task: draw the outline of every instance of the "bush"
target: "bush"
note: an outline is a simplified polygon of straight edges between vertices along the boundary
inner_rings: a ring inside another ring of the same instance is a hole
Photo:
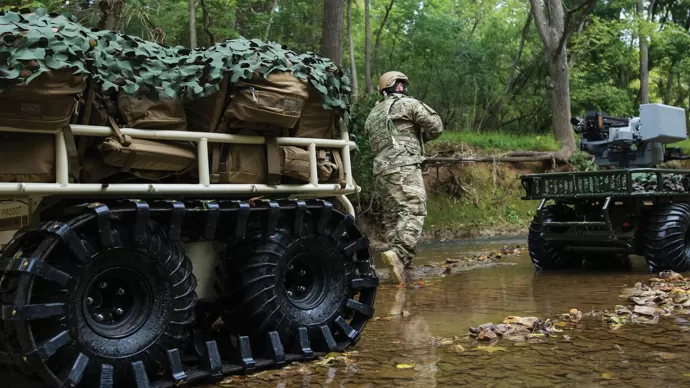
[[[380,95],[372,94],[361,99],[352,105],[351,112],[351,133],[354,134],[358,150],[353,154],[352,165],[353,175],[356,182],[361,188],[361,192],[359,198],[360,206],[368,206],[373,194],[374,182],[372,171],[374,155],[369,144],[368,136],[365,134],[364,128],[367,117],[372,109],[380,99]]]

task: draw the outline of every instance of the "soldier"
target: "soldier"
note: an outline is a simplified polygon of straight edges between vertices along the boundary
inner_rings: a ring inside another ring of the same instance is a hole
[[[372,109],[365,123],[365,131],[368,135],[371,147],[375,155],[373,166],[375,189],[381,198],[384,211],[384,223],[389,249],[382,253],[382,259],[392,270],[400,283],[405,283],[405,270],[412,269],[418,240],[421,234],[427,210],[426,205],[427,197],[421,171],[421,165],[424,159],[423,145],[426,141],[438,138],[443,130],[442,122],[438,114],[426,104],[407,96],[408,79],[402,72],[392,71],[382,75],[379,81],[379,92],[386,97]]]

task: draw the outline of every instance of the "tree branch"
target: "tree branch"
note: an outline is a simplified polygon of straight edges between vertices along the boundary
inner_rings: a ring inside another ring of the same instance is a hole
[[[538,32],[541,37],[547,52],[551,51],[552,42],[551,40],[551,36],[549,32],[549,27],[542,9],[539,3],[540,0],[530,0],[531,6],[531,12],[534,18],[536,28]]]
[[[554,51],[554,55],[562,50],[572,31],[570,29],[570,22],[574,14],[579,10],[584,9],[582,12],[582,19],[586,18],[588,14],[592,11],[598,0],[585,0],[576,7],[570,11],[565,15],[565,22],[563,25],[563,32],[558,42],[558,46],[556,46],[556,51]]]
[[[573,14],[574,14],[581,9],[584,9],[581,16],[583,20],[589,14],[596,4],[596,0],[585,0],[573,10],[567,12],[564,23],[563,30],[561,37],[558,43],[556,51],[553,53],[559,53],[562,49],[572,32],[570,28],[570,23]]]
[[[273,2],[270,10],[269,17],[264,35],[264,40],[268,40],[268,38],[273,19],[275,9],[277,5],[278,0],[273,0]]]

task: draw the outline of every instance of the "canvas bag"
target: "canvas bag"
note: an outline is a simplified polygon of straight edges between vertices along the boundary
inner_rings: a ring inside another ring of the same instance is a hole
[[[0,128],[7,130],[24,130],[51,131],[64,130],[68,156],[68,167],[71,179],[77,180],[79,176],[79,161],[75,141],[69,126],[76,112],[80,95],[86,88],[86,83],[84,75],[73,75],[74,70],[68,67],[58,70],[45,71],[28,83],[24,82],[13,84],[0,93]],[[22,133],[13,139],[23,138],[25,142],[34,142],[34,134]],[[0,156],[0,163],[6,163],[13,164],[10,154]],[[32,155],[35,151],[44,156],[47,149],[32,149],[27,151],[27,156]],[[49,140],[41,140],[42,144],[47,147],[47,141],[54,141],[54,136]]]
[[[131,128],[141,129],[164,130],[174,130],[183,131],[187,129],[186,116],[183,102],[180,96],[174,98],[170,97],[165,94],[162,88],[157,88],[158,96],[158,100],[147,98],[145,90],[141,90],[135,95],[128,95],[121,91],[119,92],[117,97],[118,109],[124,126]]]
[[[282,175],[294,179],[305,182],[309,182],[310,168],[309,151],[300,147],[290,146],[281,146],[281,165]],[[336,150],[317,150],[317,177],[319,183],[339,183],[342,187],[346,184],[340,151]]]
[[[113,118],[109,116],[109,121],[116,135],[107,137],[102,143],[97,146],[103,161],[106,165],[119,168],[119,172],[131,172],[136,175],[142,176],[141,171],[163,171],[168,172],[168,176],[174,174],[183,174],[196,166],[196,154],[193,146],[177,142],[163,141],[154,141],[143,139],[135,139],[123,134]]]
[[[266,183],[267,175],[267,163],[265,146],[261,145],[216,143],[211,145],[211,160],[210,164],[211,180],[212,183],[252,184],[262,184]]]
[[[86,88],[86,83],[83,75],[74,75],[71,68],[43,72],[28,84],[24,82],[12,85],[0,93],[0,127],[9,129],[38,130],[58,130],[69,124],[76,109],[79,96]]]
[[[46,183],[55,182],[55,136],[51,134],[0,133],[0,182],[23,182]]]
[[[309,85],[309,97],[302,111],[301,116],[296,126],[292,132],[292,136],[296,137],[317,138],[325,138],[332,139],[336,137],[336,124],[338,117],[338,113],[333,110],[326,110],[323,106],[322,97],[315,88]]]
[[[280,146],[281,158],[281,169],[282,175],[288,177],[305,182],[309,182],[310,168],[309,152],[301,148],[293,146]]]
[[[324,183],[338,183],[341,187],[345,187],[346,184],[345,173],[340,151],[336,149],[329,150],[317,150],[317,169],[319,182]]]
[[[284,128],[293,128],[301,115],[304,104],[308,96],[307,82],[292,75],[290,71],[274,71],[266,78],[256,73],[251,80],[241,80],[234,85],[230,101],[224,115],[228,122],[230,128],[250,128],[264,131],[262,127],[252,126],[251,123],[265,124],[273,132],[273,127]]]
[[[184,102],[184,107],[188,129],[192,131],[213,132],[220,130],[220,122],[225,109],[228,96],[228,86],[229,80],[227,76],[219,83],[220,90],[202,98]]]

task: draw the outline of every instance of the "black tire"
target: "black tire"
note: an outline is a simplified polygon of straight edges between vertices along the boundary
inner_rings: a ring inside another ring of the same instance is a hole
[[[543,235],[543,224],[538,214],[532,220],[529,228],[528,237],[528,249],[530,258],[535,268],[540,271],[547,270],[579,268],[582,264],[582,260],[581,256],[565,251],[560,244],[545,241]],[[542,209],[545,221],[572,219],[572,210],[563,208],[550,206]]]
[[[373,306],[378,280],[373,268],[368,240],[359,231],[352,218],[332,209],[327,201],[322,209],[305,212],[300,234],[294,229],[295,213],[282,214],[275,230],[270,234],[255,233],[239,247],[234,248],[232,254],[219,267],[219,283],[217,287],[224,305],[223,321],[239,336],[248,336],[255,354],[263,354],[270,351],[267,333],[276,332],[286,350],[300,350],[304,336],[314,352],[339,351],[358,341],[362,331],[374,312]]]
[[[178,354],[174,349],[182,347],[191,336],[196,298],[196,282],[189,259],[185,256],[181,243],[173,240],[155,222],[129,227],[129,220],[113,217],[105,205],[101,205],[94,214],[85,214],[64,222],[54,221],[46,222],[37,230],[18,233],[3,253],[4,257],[21,257],[16,265],[40,268],[38,272],[7,272],[0,288],[2,295],[2,346],[24,372],[39,377],[49,386],[133,386],[152,377],[169,372],[170,360]],[[135,229],[143,233],[136,239],[132,238]]]
[[[658,272],[666,270],[672,270],[680,273],[690,270],[690,205],[685,203],[675,203],[671,204],[665,204],[651,210],[646,216],[645,241],[644,255],[650,272]]]

